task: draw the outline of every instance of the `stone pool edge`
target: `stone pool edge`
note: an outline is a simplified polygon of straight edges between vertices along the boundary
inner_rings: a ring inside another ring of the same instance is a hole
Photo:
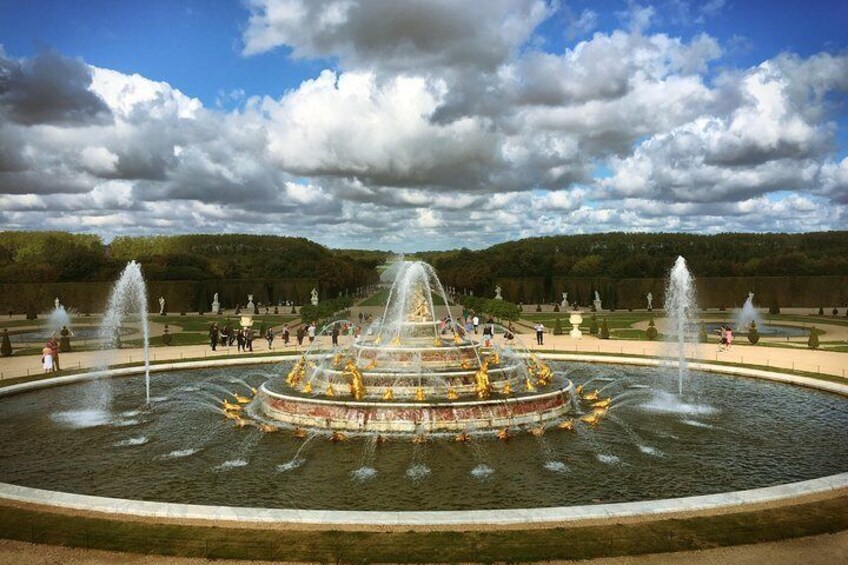
[[[277,509],[199,505],[131,500],[75,494],[0,483],[0,502],[33,505],[42,509],[68,510],[106,514],[115,519],[148,519],[171,521],[190,521],[198,525],[210,525],[225,522],[256,526],[282,524],[311,526],[322,525],[341,527],[426,527],[430,528],[464,526],[553,526],[557,524],[616,522],[624,519],[662,517],[728,511],[737,512],[762,504],[790,502],[794,499],[839,492],[848,489],[848,472],[804,481],[748,490],[690,497],[621,503],[540,508],[454,511],[362,511]],[[761,369],[694,362],[688,366],[695,370],[778,381],[848,396],[848,385]],[[143,373],[143,366],[89,372],[0,387],[0,397],[30,390],[94,379]],[[291,355],[256,359],[224,359],[170,363],[150,367],[152,372],[240,365],[272,364],[290,360]],[[584,354],[552,353],[538,356],[546,359],[647,366],[660,366],[665,361],[657,359]]]

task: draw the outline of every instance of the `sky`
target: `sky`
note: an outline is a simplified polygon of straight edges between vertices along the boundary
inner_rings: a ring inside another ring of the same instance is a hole
[[[848,217],[848,2],[706,0],[700,1],[403,0],[148,0],[144,2],[0,0],[0,230],[68,230],[104,236],[192,233],[250,233],[306,237],[332,247],[412,251],[463,247],[478,248],[523,237],[598,232],[798,232],[847,229]]]

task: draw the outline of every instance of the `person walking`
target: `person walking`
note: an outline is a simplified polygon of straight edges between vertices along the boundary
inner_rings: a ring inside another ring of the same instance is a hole
[[[289,328],[286,323],[283,328],[282,333],[281,335],[284,346],[288,346],[290,337],[290,332]]]
[[[302,346],[305,335],[305,330],[303,326],[297,327],[296,336],[298,346]]]
[[[236,337],[237,341],[237,350],[240,352],[245,350],[245,335],[243,331],[239,330]]]
[[[51,338],[48,342],[50,348],[52,361],[52,372],[60,371],[59,360],[59,343],[55,338]]]
[[[307,332],[310,344],[314,342],[316,337],[316,322],[314,321],[307,327]]]
[[[536,332],[537,345],[543,345],[543,341],[545,329],[545,326],[539,320],[534,328]]]
[[[331,333],[332,346],[336,347],[337,345],[338,347],[338,340],[340,331],[339,330],[338,324],[334,324]]]
[[[473,329],[475,336],[478,332],[478,329],[480,320],[478,316],[475,314],[472,319]]]
[[[272,330],[272,328],[268,328],[267,332],[265,337],[268,343],[268,349],[271,350],[273,349],[273,344],[274,334]]]
[[[217,323],[213,323],[210,328],[209,333],[210,344],[212,351],[216,351],[216,347],[218,343],[219,335],[219,331]]]
[[[492,319],[489,319],[486,323],[483,328],[483,343],[484,347],[491,347],[492,343],[494,328],[494,323]]]
[[[254,336],[253,331],[250,327],[245,330],[245,345],[246,349],[253,353],[253,344]]]

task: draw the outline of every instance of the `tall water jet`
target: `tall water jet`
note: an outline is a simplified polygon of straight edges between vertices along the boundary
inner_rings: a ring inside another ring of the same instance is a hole
[[[111,344],[120,334],[120,329],[126,316],[132,313],[137,313],[142,323],[145,378],[146,404],[150,405],[149,356],[149,338],[147,292],[140,264],[135,261],[130,261],[112,290],[100,328],[99,337],[102,342]]]
[[[679,255],[670,272],[665,295],[665,309],[667,320],[667,334],[669,343],[673,344],[674,354],[677,358],[678,374],[678,394],[682,396],[683,388],[683,381],[687,372],[686,343],[695,343],[697,335],[695,328],[695,321],[697,314],[697,310],[693,280],[683,257]]]
[[[751,322],[755,322],[758,328],[763,328],[762,319],[758,311],[753,303],[754,293],[750,291],[741,311],[736,311],[735,322],[737,331],[743,332],[747,332],[750,326]]]
[[[61,303],[50,312],[47,322],[48,332],[51,336],[58,333],[64,327],[71,327],[71,315]]]

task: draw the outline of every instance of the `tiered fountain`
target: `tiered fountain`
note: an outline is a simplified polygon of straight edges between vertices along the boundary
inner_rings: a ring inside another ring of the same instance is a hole
[[[365,433],[411,433],[466,432],[507,428],[524,425],[543,426],[558,419],[569,410],[573,387],[570,381],[556,377],[547,365],[533,357],[526,361],[513,352],[499,347],[484,347],[466,335],[460,324],[454,323],[445,293],[432,268],[423,262],[404,262],[399,265],[382,317],[358,340],[329,354],[304,356],[292,367],[287,376],[270,380],[261,386],[258,394],[260,412],[267,418],[295,426],[325,430]],[[443,324],[435,314],[434,293],[447,308],[447,323]]]

